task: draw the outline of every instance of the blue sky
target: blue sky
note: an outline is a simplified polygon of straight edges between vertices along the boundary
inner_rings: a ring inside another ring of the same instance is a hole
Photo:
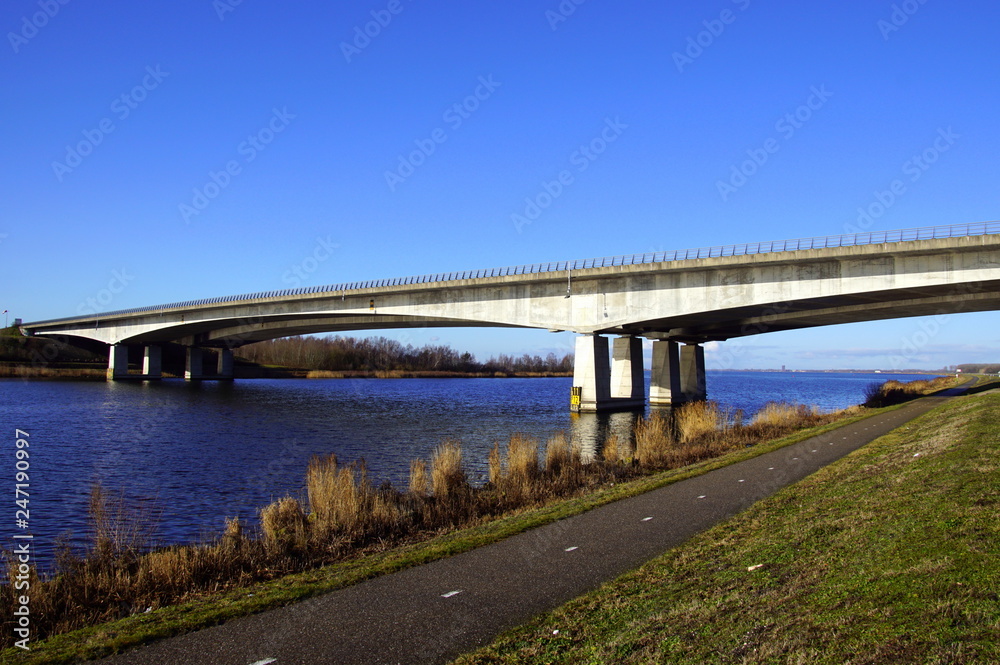
[[[77,0],[9,0],[0,8],[3,145],[0,212],[0,308],[27,320],[290,287],[587,257],[844,233],[858,227],[858,208],[868,208],[898,179],[906,190],[863,225],[873,231],[1000,219],[996,159],[1000,6],[986,0],[811,3],[728,0],[676,3],[554,0],[518,3],[385,0],[340,3],[188,0],[88,3]],[[709,366],[819,368],[928,367],[997,359],[1000,339],[997,313],[909,319],[758,336],[709,349]],[[570,352],[572,335],[532,331],[447,329],[395,333],[403,342],[444,342],[477,354]],[[525,210],[563,170],[572,177],[545,210]],[[746,179],[732,178],[733,169],[762,151],[768,158]],[[911,162],[929,150],[934,163]]]

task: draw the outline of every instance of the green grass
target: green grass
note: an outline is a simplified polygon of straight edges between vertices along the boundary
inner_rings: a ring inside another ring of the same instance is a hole
[[[807,429],[772,442],[761,444],[683,468],[651,475],[603,489],[584,496],[552,503],[546,506],[450,533],[419,543],[267,582],[112,622],[75,631],[32,643],[30,652],[8,649],[0,653],[0,663],[64,663],[104,656],[154,640],[188,632],[318,595],[372,578],[460,553],[498,541],[529,529],[582,513],[605,504],[635,495],[745,459],[777,449],[895,407],[888,409],[866,411],[864,416],[848,418],[820,427]]]
[[[988,394],[955,400],[880,439],[626,575],[501,637],[495,644],[459,659],[457,663],[836,663],[999,663],[1000,653],[1000,395]]]

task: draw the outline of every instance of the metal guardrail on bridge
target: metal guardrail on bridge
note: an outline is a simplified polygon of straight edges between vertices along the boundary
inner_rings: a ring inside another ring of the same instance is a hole
[[[1000,233],[1000,220],[968,224],[928,227],[755,243],[750,243],[617,256],[571,261],[543,263],[497,268],[345,283],[333,285],[299,288],[220,297],[129,309],[104,313],[100,317],[123,316],[154,311],[273,298],[324,293],[339,293],[353,290],[515,275],[570,271],[593,268],[666,262],[708,258],[763,254],[790,251],[855,246],[986,235]],[[71,321],[81,317],[69,317],[33,323],[34,325]]]

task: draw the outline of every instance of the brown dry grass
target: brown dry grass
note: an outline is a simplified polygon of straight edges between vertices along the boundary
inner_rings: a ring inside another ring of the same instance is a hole
[[[0,378],[47,378],[80,379],[106,380],[108,372],[104,369],[90,368],[56,368],[40,366],[28,365],[0,364]]]
[[[425,497],[429,490],[429,479],[427,471],[427,463],[423,460],[412,460],[410,465],[409,484],[409,488],[411,493],[418,497]]]
[[[681,442],[693,441],[708,434],[712,434],[725,429],[728,423],[728,419],[716,402],[700,401],[681,405],[678,409],[676,415],[678,438]]]
[[[433,493],[439,500],[446,500],[454,497],[465,490],[468,486],[467,478],[462,466],[462,454],[460,442],[453,440],[447,440],[438,446],[433,455],[431,464],[432,470],[431,474]]]
[[[636,424],[634,432],[635,442],[635,458],[639,465],[648,468],[662,468],[674,441],[674,436],[670,417],[660,412],[653,412],[649,417],[641,420]]]
[[[862,405],[873,408],[882,407],[900,403],[951,387],[956,384],[956,377],[945,376],[927,380],[920,380],[903,383],[896,380],[889,380],[881,384],[870,384],[865,391],[866,400]]]
[[[547,443],[546,448],[545,471],[551,475],[558,475],[564,469],[573,462],[574,451],[570,443],[567,439],[564,433],[559,433],[550,437]]]

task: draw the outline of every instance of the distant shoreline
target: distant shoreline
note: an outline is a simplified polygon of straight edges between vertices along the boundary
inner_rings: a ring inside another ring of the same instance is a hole
[[[942,370],[911,369],[897,370],[871,369],[756,369],[716,369],[708,368],[706,372],[746,372],[769,373],[783,373],[787,374],[800,373],[873,374],[898,375],[924,374],[929,375],[950,375],[955,373]]]
[[[305,379],[388,379],[435,378],[565,378],[574,376],[572,372],[468,372],[425,370],[316,370],[267,366],[237,365],[235,371],[235,379],[279,378]],[[106,380],[106,368],[95,363],[54,363],[47,365],[39,365],[0,361],[0,378],[32,378],[98,380]],[[708,368],[707,373],[736,373],[741,372],[791,374],[816,373],[839,374],[881,374],[889,377],[897,375],[919,375],[938,376],[954,374],[943,370],[909,369],[904,370],[848,369],[717,369]],[[164,372],[162,379],[183,378],[182,374]]]
[[[336,371],[236,365],[234,379],[394,379],[427,378],[560,378],[572,377],[572,373],[560,372],[467,372],[424,370],[342,370]],[[41,366],[5,362],[0,362],[0,378],[45,379],[106,380],[106,368],[91,364],[72,364],[68,366]],[[164,372],[162,378],[167,379],[183,378],[182,374]]]

